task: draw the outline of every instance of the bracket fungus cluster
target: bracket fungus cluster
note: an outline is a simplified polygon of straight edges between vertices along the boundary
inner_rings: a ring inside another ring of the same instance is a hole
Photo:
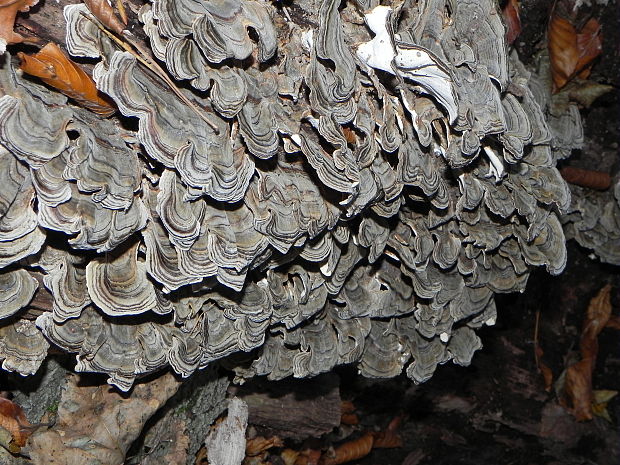
[[[603,262],[615,265],[620,265],[620,180],[616,180],[615,185],[607,191],[601,192],[577,186],[571,186],[572,196],[571,206],[568,213],[562,217],[567,239],[574,239],[582,246],[592,250],[595,255]]]
[[[307,377],[353,362],[366,377],[392,377],[404,370],[418,383],[429,379],[438,365],[449,361],[466,366],[481,343],[475,329],[496,322],[494,294],[523,290],[532,267],[543,266],[552,274],[561,272],[566,262],[565,238],[558,216],[570,206],[570,192],[555,166],[557,155],[544,114],[532,90],[533,77],[507,48],[502,22],[494,0],[429,0],[382,6],[375,0],[300,0],[291,7],[307,13],[291,15],[287,7],[257,0],[153,0],[139,10],[140,29],[156,60],[171,78],[167,81],[105,34],[84,5],[66,6],[67,48],[72,55],[99,59],[92,73],[98,88],[113,99],[122,115],[106,119],[77,107],[61,95],[19,75],[8,52],[0,62],[0,354],[4,369],[31,374],[45,357],[49,342],[77,356],[76,370],[106,373],[111,383],[127,391],[137,377],[169,367],[184,377],[224,357],[239,377]],[[42,273],[55,303],[33,321],[20,317],[38,287],[32,272]]]

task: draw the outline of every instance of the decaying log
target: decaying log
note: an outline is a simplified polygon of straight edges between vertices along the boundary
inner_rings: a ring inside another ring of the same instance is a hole
[[[213,428],[206,437],[205,442],[207,449],[209,463],[213,465],[240,465],[245,456],[246,442],[245,434],[248,423],[248,407],[244,401],[234,396],[228,403],[228,416],[220,422],[215,424]]]
[[[275,383],[251,382],[239,389],[236,394],[247,403],[250,423],[264,427],[272,433],[284,438],[290,438],[300,440],[310,437],[317,437],[330,431],[340,424],[340,406],[339,379],[337,375],[331,373],[322,375],[306,380],[297,380],[289,379]]]

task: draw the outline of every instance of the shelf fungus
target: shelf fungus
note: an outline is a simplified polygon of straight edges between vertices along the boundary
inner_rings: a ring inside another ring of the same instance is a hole
[[[411,43],[402,42],[395,31],[397,21],[396,14],[391,7],[379,5],[365,16],[366,23],[375,36],[371,41],[361,44],[357,49],[357,56],[368,66],[393,74],[402,80],[406,79],[414,82],[437,100],[448,113],[450,122],[455,121],[458,110],[458,103],[450,71],[444,63],[429,50],[421,46]],[[412,115],[416,114],[410,103],[403,96],[403,102]]]
[[[540,82],[507,50],[502,23],[494,0],[432,0],[389,7],[366,1],[300,0],[299,7],[309,14],[303,20],[268,2],[253,0],[152,0],[144,4],[131,24],[143,32],[105,34],[84,4],[66,6],[66,46],[72,55],[99,59],[92,74],[98,89],[111,97],[121,112],[104,120],[15,70],[8,52],[0,60],[0,353],[5,369],[31,374],[45,357],[48,342],[76,355],[76,370],[103,373],[121,390],[129,390],[137,378],[168,368],[184,377],[221,359],[241,378],[262,375],[273,378],[314,376],[341,364],[356,364],[363,376],[390,377],[405,371],[416,383],[430,379],[438,365],[451,361],[466,366],[482,344],[475,330],[496,321],[494,294],[523,290],[533,267],[544,266],[553,275],[562,271],[566,259],[565,238],[558,215],[578,209],[554,164],[571,145],[548,125],[549,115],[538,97]],[[35,271],[54,297],[53,305],[33,322],[24,316],[36,288]],[[574,233],[591,236],[618,226],[616,215],[574,224]],[[577,124],[573,112],[554,125]],[[119,47],[119,40],[139,45]]]
[[[615,183],[608,191],[600,192],[577,186],[571,186],[572,200],[568,213],[562,217],[567,238],[576,240],[580,245],[589,249],[603,262],[615,265],[620,265],[620,181],[616,179]]]

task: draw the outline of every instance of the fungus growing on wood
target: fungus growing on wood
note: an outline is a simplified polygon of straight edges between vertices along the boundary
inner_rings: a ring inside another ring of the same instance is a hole
[[[269,3],[249,0],[152,0],[138,13],[153,54],[168,73],[165,78],[143,54],[122,49],[99,26],[85,5],[66,6],[68,52],[76,56],[100,58],[92,74],[99,90],[112,97],[121,114],[106,120],[81,109],[51,90],[17,75],[6,53],[0,67],[0,242],[1,278],[23,283],[7,309],[42,340],[30,359],[43,360],[46,339],[77,357],[76,370],[106,373],[111,384],[128,391],[137,377],[169,367],[184,377],[232,354],[246,353],[243,365],[227,359],[239,378],[264,375],[272,379],[312,376],[354,362],[365,377],[392,377],[404,370],[416,383],[430,379],[438,365],[449,361],[466,366],[482,344],[475,330],[497,320],[493,294],[523,290],[532,267],[545,266],[553,275],[562,271],[566,260],[565,239],[558,216],[570,207],[570,192],[554,165],[565,145],[552,138],[530,74],[507,49],[497,5],[490,0],[430,1],[392,9],[371,2],[301,1],[312,17],[297,25]],[[40,269],[54,298],[53,310],[37,317],[36,328],[18,317],[33,293],[29,272]],[[25,375],[37,369],[34,363],[5,362]],[[138,40],[124,32],[120,40]]]

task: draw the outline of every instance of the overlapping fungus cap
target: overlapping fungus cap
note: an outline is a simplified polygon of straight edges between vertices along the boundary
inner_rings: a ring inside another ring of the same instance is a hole
[[[416,383],[429,379],[439,364],[450,361],[466,366],[481,344],[475,329],[496,322],[494,293],[522,291],[532,268],[540,265],[557,274],[566,264],[565,238],[557,215],[570,204],[569,190],[557,171],[546,118],[530,88],[531,76],[507,49],[497,5],[492,0],[429,1],[393,10],[371,1],[302,0],[297,6],[308,15],[292,23],[286,9],[255,0],[156,0],[143,6],[139,16],[153,53],[179,87],[176,92],[129,53],[118,49],[96,26],[84,5],[66,6],[68,50],[74,55],[101,58],[93,73],[99,89],[111,96],[124,116],[104,120],[66,103],[66,98],[17,76],[5,54],[0,71],[0,263],[3,281],[13,282],[8,314],[19,315],[33,293],[29,271],[41,271],[54,297],[53,309],[36,318],[37,328],[54,344],[77,355],[76,370],[106,373],[111,383],[127,391],[137,377],[168,367],[183,376],[233,354],[247,353],[243,364],[227,360],[240,376],[305,377],[328,371],[338,364],[356,363],[364,376],[392,377],[404,370]],[[47,347],[34,342],[28,351],[8,337],[0,355],[8,362],[16,351],[42,361]],[[28,374],[37,367],[10,362],[4,367]],[[380,51],[393,55],[393,67],[381,65]],[[2,329],[12,331],[25,320],[12,318]]]

